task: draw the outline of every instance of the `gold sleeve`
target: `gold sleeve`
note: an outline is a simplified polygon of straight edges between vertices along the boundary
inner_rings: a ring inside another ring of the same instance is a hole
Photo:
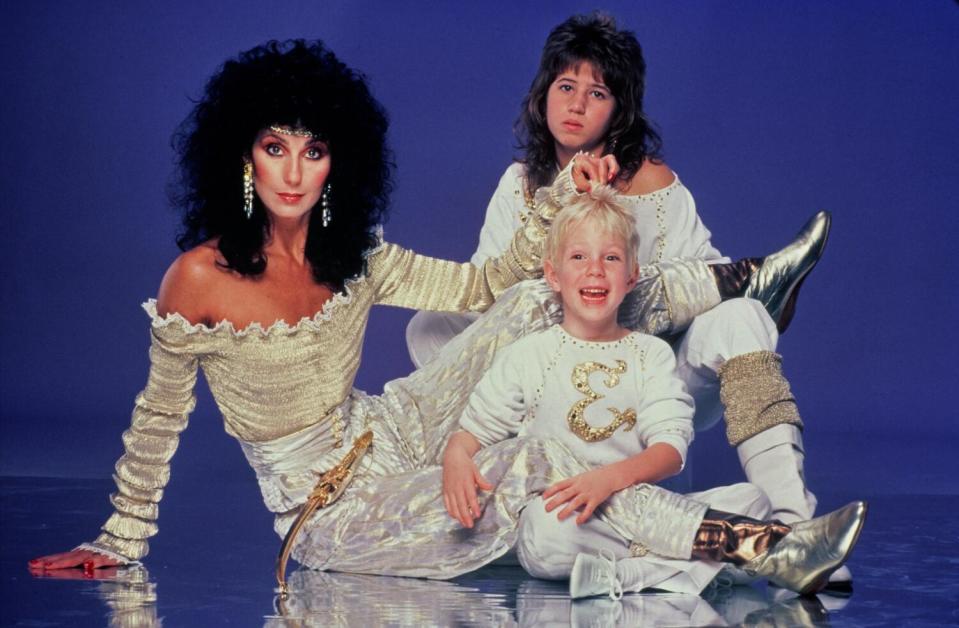
[[[179,435],[186,427],[189,414],[195,406],[194,388],[197,375],[198,359],[191,349],[190,338],[181,332],[164,333],[173,328],[154,328],[150,353],[151,366],[146,387],[136,398],[131,425],[122,435],[125,452],[116,464],[114,478],[118,491],[110,496],[115,512],[102,527],[101,535],[90,545],[137,561],[149,551],[147,539],[157,533],[158,505],[170,476],[170,461],[178,445]]]
[[[488,259],[480,268],[468,263],[459,263],[422,256],[397,246],[388,244],[370,259],[370,274],[377,283],[377,303],[422,310],[460,312],[467,311],[485,311],[502,292],[519,281],[538,278],[542,275],[542,262],[545,239],[550,225],[557,212],[577,195],[570,175],[572,161],[556,178],[552,185],[538,190],[535,199],[535,209],[515,233],[506,251],[500,256]]]

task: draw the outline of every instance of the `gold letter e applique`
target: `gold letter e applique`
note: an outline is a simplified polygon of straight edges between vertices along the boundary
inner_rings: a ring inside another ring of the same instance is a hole
[[[600,371],[606,374],[604,383],[609,389],[619,384],[619,376],[626,373],[627,363],[621,360],[616,360],[617,367],[610,367],[598,362],[589,361],[574,367],[571,380],[576,389],[586,397],[575,403],[570,410],[567,416],[568,425],[573,432],[586,442],[594,442],[609,439],[620,426],[625,425],[627,431],[633,428],[636,422],[636,413],[632,408],[622,412],[615,408],[607,408],[614,416],[613,421],[604,427],[594,427],[588,424],[584,416],[586,408],[591,404],[605,397],[590,388],[589,377],[592,372]]]

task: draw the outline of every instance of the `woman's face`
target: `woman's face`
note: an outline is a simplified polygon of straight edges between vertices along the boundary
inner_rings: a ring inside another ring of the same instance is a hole
[[[601,153],[616,106],[615,98],[604,83],[600,72],[592,63],[584,61],[559,73],[548,89],[546,103],[547,125],[554,139],[558,163],[565,165],[577,151]]]
[[[284,218],[298,218],[308,214],[320,199],[323,186],[330,172],[331,158],[327,145],[318,139],[278,131],[267,128],[259,133],[252,149],[254,188],[258,196],[272,215]]]

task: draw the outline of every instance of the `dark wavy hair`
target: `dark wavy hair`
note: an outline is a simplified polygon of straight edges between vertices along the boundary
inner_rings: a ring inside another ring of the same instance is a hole
[[[546,105],[548,89],[559,73],[584,61],[593,64],[602,74],[603,80],[617,101],[606,141],[606,152],[614,154],[622,169],[619,177],[629,180],[647,159],[657,161],[661,159],[662,140],[643,110],[646,66],[638,40],[631,31],[618,29],[613,17],[597,12],[589,15],[573,16],[552,30],[545,43],[538,71],[523,102],[522,111],[515,128],[523,155],[520,161],[526,166],[527,188],[532,191],[551,182],[557,171],[554,139],[547,126]]]
[[[173,202],[184,209],[183,229],[176,242],[184,250],[216,237],[226,267],[248,277],[263,273],[268,263],[262,251],[270,229],[266,209],[256,197],[252,217],[248,220],[243,211],[242,169],[244,156],[249,156],[259,131],[274,124],[308,129],[327,144],[334,161],[330,172],[332,221],[323,229],[318,210],[311,213],[305,252],[315,281],[341,291],[345,281],[366,273],[365,253],[377,245],[376,227],[385,220],[393,166],[386,140],[387,115],[371,94],[362,75],[346,66],[320,41],[295,40],[282,42],[272,41],[242,53],[225,63],[208,82],[201,98],[173,136],[173,145],[178,155],[178,175],[170,192]]]

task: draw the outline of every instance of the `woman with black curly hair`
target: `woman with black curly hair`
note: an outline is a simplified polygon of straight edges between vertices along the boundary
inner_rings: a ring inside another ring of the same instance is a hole
[[[115,511],[96,540],[66,553],[31,560],[31,567],[53,569],[82,565],[92,568],[139,560],[148,552],[147,538],[157,533],[158,504],[169,477],[169,464],[193,406],[197,369],[202,367],[230,434],[238,439],[258,478],[266,505],[277,514],[276,530],[286,532],[317,483],[317,477],[331,469],[357,475],[351,489],[305,531],[295,554],[301,562],[319,568],[350,567],[331,548],[352,512],[414,501],[423,484],[384,487],[378,480],[434,464],[461,404],[498,346],[548,322],[545,286],[526,286],[513,290],[489,323],[480,326],[443,362],[386,385],[384,395],[375,398],[352,389],[369,312],[373,303],[451,311],[484,310],[513,283],[541,275],[542,240],[560,196],[570,192],[568,174],[518,233],[508,253],[480,267],[424,257],[382,241],[378,227],[386,212],[391,170],[386,116],[360,76],[337,59],[321,42],[296,41],[259,46],[224,64],[176,135],[181,179],[176,199],[186,210],[180,244],[185,251],[165,274],[158,297],[144,305],[152,320],[151,370],[146,387],[137,397],[131,427],[123,435],[126,450],[116,466]],[[356,547],[367,547],[367,554],[346,553],[369,571],[389,571],[367,555],[381,546],[357,535]],[[346,477],[331,479],[336,496],[346,488]]]

